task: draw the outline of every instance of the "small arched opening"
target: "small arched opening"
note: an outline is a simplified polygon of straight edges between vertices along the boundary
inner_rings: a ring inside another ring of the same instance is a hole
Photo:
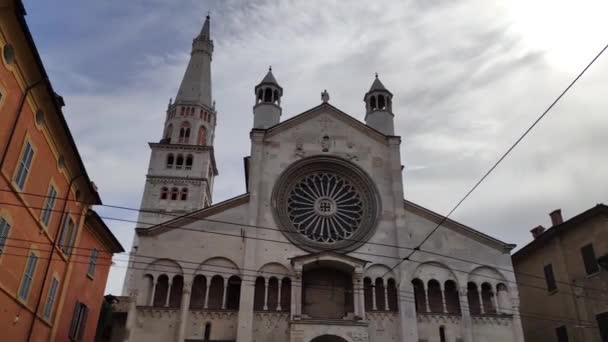
[[[153,306],[160,307],[165,306],[167,298],[168,286],[168,275],[163,274],[158,277],[155,289],[154,294]]]
[[[208,308],[211,309],[222,309],[222,304],[224,293],[224,281],[222,277],[218,275],[212,277],[210,284],[209,295],[208,301],[209,299]]]
[[[423,313],[427,312],[426,303],[426,295],[424,287],[424,283],[419,279],[417,278],[412,280],[413,289],[414,289],[415,302],[416,312],[419,313]]]
[[[181,300],[183,292],[183,288],[184,284],[182,275],[177,275],[173,277],[173,278],[170,291],[169,306],[173,308],[178,308],[181,304]]]
[[[205,294],[207,286],[206,277],[200,274],[195,276],[192,286],[191,298],[190,303],[190,308],[197,309],[203,309],[204,305]]]
[[[456,284],[453,280],[447,280],[444,285],[444,293],[446,304],[446,308],[448,313],[453,314],[460,314],[460,306],[458,290]]]
[[[442,301],[441,288],[439,283],[436,279],[431,279],[428,283],[428,294],[429,306],[430,312],[439,313],[443,312],[443,306]]]
[[[228,279],[228,283],[226,297],[227,295],[226,302],[226,309],[231,310],[239,310],[240,300],[241,282],[241,278],[237,276],[232,276]]]
[[[481,308],[479,298],[479,293],[476,284],[472,282],[469,282],[467,286],[467,297],[471,315],[477,315],[481,314]]]

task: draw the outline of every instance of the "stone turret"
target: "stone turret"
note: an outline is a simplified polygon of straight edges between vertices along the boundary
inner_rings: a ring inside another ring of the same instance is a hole
[[[253,108],[254,116],[254,128],[266,129],[279,123],[282,111],[281,106],[281,98],[283,94],[283,90],[276,80],[272,72],[272,68],[271,67],[264,78],[255,88],[256,102]]]
[[[393,94],[385,88],[385,87],[379,79],[377,73],[375,79],[369,91],[365,94],[364,99],[366,106],[365,124],[386,135],[394,135],[394,115],[392,112],[392,102]]]

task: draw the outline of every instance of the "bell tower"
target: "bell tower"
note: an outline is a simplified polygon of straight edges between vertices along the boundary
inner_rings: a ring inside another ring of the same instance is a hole
[[[364,100],[366,104],[365,124],[386,135],[390,136],[394,135],[394,115],[392,111],[392,104],[393,94],[386,89],[376,74],[375,78],[369,90],[364,96]]]
[[[218,174],[215,162],[213,145],[217,114],[212,96],[211,67],[213,44],[210,34],[210,17],[207,16],[200,33],[193,39],[191,57],[174,101],[170,100],[168,105],[162,138],[156,143],[148,143],[152,151],[146,180],[139,219],[139,226],[146,227],[166,221],[180,215],[209,206],[212,202],[212,193],[214,177]]]

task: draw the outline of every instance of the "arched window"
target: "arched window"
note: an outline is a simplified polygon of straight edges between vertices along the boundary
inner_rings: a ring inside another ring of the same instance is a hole
[[[207,132],[205,127],[204,126],[200,126],[199,128],[198,135],[198,139],[197,144],[200,145],[207,145]]]
[[[185,107],[181,107],[180,114],[181,115],[183,116],[184,114]]]
[[[385,100],[384,96],[380,95],[378,97],[378,109],[385,109]]]
[[[477,315],[481,314],[481,310],[479,298],[479,293],[476,284],[472,282],[469,282],[467,286],[467,293],[468,303],[470,310],[471,315]]]
[[[496,310],[494,302],[494,294],[492,288],[492,286],[488,283],[483,283],[481,289],[482,287],[482,297],[484,312],[487,314],[495,314]]]
[[[224,281],[222,277],[218,275],[212,277],[210,284],[208,309],[221,309],[222,307],[223,296],[224,286]]]
[[[262,277],[258,277],[255,282],[254,297],[254,310],[256,311],[260,311],[264,310],[265,292],[265,279]]]
[[[279,100],[279,94],[278,90],[274,90],[273,96],[274,94],[273,103],[277,104]]]
[[[277,310],[278,298],[278,279],[274,277],[271,277],[268,282],[268,297],[267,304],[268,310],[273,311]]]
[[[181,124],[180,130],[179,139],[178,143],[188,143],[190,135],[190,130],[191,126],[189,122],[185,121]]]
[[[186,158],[185,167],[186,170],[190,170],[192,169],[193,161],[193,155],[189,154]]]
[[[231,276],[228,280],[227,294],[226,305],[226,309],[231,310],[239,310],[240,298],[241,282],[241,278],[237,276]]]
[[[373,308],[373,296],[372,291],[373,291],[371,279],[369,277],[365,277],[364,280],[364,300],[365,310],[370,312]]]
[[[433,279],[428,282],[428,296],[430,312],[437,313],[443,312],[443,307],[442,300],[441,289],[440,285],[438,281]]]
[[[176,159],[176,169],[182,169],[184,162],[184,160],[183,155],[179,154]]]
[[[147,273],[144,277],[145,281],[145,292],[142,300],[146,301],[142,304],[146,305],[150,305],[152,300],[153,300],[152,296],[153,290],[154,280],[152,275],[148,274]]]
[[[282,311],[289,311],[291,310],[290,306],[291,302],[291,282],[290,278],[283,278],[283,279],[281,283],[281,307]]]
[[[501,283],[500,282],[497,286],[497,295],[498,305],[497,312],[501,313],[505,313],[507,314],[511,313],[511,307],[510,300],[508,292],[508,290],[505,284]]]
[[[272,101],[272,90],[270,88],[266,88],[265,90],[264,101],[265,102],[271,103]]]
[[[451,280],[447,280],[444,285],[444,293],[446,304],[446,308],[448,313],[453,314],[460,314],[460,306],[458,290],[455,282]]]
[[[371,108],[369,109],[373,110],[377,109],[376,104],[376,98],[375,96],[371,96],[370,101],[370,106]]]
[[[179,191],[177,187],[173,187],[171,190],[171,200],[176,200],[178,199],[178,195]]]
[[[395,312],[397,313],[398,309],[399,298],[395,280],[391,278],[387,281],[387,285],[388,305],[389,305],[388,310]]]
[[[181,275],[177,275],[173,277],[173,279],[170,291],[169,306],[173,308],[177,308],[180,307],[183,290],[184,282],[183,283],[183,278]]]
[[[205,325],[204,332],[204,340],[205,342],[210,341],[211,331],[211,322],[207,322]]]
[[[191,296],[190,304],[190,308],[197,309],[202,309],[204,306],[204,299],[207,285],[205,275],[196,275],[193,282]]]
[[[168,142],[170,142],[172,136],[173,126],[171,123],[167,128],[166,130],[165,139],[168,139]]]
[[[377,310],[382,311],[386,310],[385,303],[385,295],[384,291],[385,291],[383,280],[383,279],[379,277],[380,278],[376,278],[375,285],[375,289],[376,306]]]
[[[446,339],[445,327],[444,326],[440,326],[439,330],[440,338],[440,342],[444,342],[448,341]]]
[[[202,108],[201,108],[199,112],[199,118],[202,119],[203,119],[204,112]]]
[[[167,168],[173,168],[174,164],[174,159],[175,159],[173,154],[168,154],[167,158],[167,162],[166,164]]]
[[[168,276],[163,274],[158,277],[155,289],[154,295],[153,306],[157,307],[161,307],[165,306],[167,298],[168,293]]]
[[[185,187],[181,189],[180,196],[180,200],[185,201],[187,200],[188,196],[188,188]]]
[[[426,296],[423,282],[419,279],[415,278],[417,279],[412,280],[413,289],[414,289],[415,302],[416,312],[419,313],[423,313],[427,311],[426,306]]]
[[[160,199],[162,200],[166,200],[168,196],[168,189],[167,187],[163,187],[161,188]]]
[[[258,91],[257,99],[256,103],[260,103],[263,99],[263,91],[264,90],[260,89]]]

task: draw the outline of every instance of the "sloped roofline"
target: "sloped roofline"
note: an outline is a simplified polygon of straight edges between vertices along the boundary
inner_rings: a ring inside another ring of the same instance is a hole
[[[543,246],[549,241],[555,237],[577,227],[581,223],[591,218],[601,215],[608,216],[608,206],[601,203],[559,224],[551,227],[543,232],[542,234],[521,248],[512,255],[512,259],[515,261],[520,260],[530,253]]]
[[[306,120],[315,115],[320,114],[322,109],[326,109],[335,114],[340,119],[354,128],[370,136],[376,140],[385,144],[389,143],[387,138],[398,137],[394,136],[386,135],[366,125],[357,119],[328,103],[323,103],[319,105],[288,119],[266,129],[265,137],[271,137]]]
[[[423,207],[410,201],[404,199],[404,209],[407,210],[409,209],[416,212],[438,224],[444,220],[442,226],[462,234],[488,246],[505,253],[509,252],[516,247],[516,245],[503,242],[483,233],[449,218],[445,219],[445,216]]]
[[[245,193],[202,209],[197,210],[151,227],[143,228],[137,228],[135,232],[139,235],[157,235],[175,228],[179,228],[191,223],[205,218],[235,207],[242,204],[249,202],[250,193]]]

